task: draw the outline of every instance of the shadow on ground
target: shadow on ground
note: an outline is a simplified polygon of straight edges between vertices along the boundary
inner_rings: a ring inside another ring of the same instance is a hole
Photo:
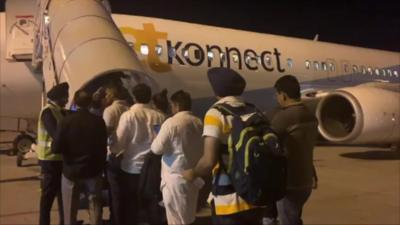
[[[370,151],[360,152],[344,153],[340,155],[343,157],[356,159],[371,160],[400,160],[400,151],[380,150],[372,150]]]
[[[14,178],[10,179],[0,180],[0,183],[7,183],[16,182],[31,181],[39,180],[39,177],[37,176],[31,176],[29,177]]]

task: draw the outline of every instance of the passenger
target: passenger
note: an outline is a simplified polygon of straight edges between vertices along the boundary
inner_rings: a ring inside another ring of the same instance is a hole
[[[160,190],[161,178],[161,155],[156,155],[150,151],[145,157],[140,177],[138,192],[139,194],[139,204],[142,209],[146,215],[147,221],[150,225],[154,225],[167,224],[167,220],[166,215],[165,208],[162,206],[163,204],[162,194]],[[158,93],[152,96],[152,100],[156,110],[162,113],[167,117],[169,114],[169,102],[167,96],[167,90],[165,89]],[[158,133],[160,128],[159,126],[154,127],[156,133]],[[157,215],[159,216],[152,216]]]
[[[227,139],[230,133],[231,125],[233,117],[227,116],[223,116],[221,112],[214,108],[210,108],[205,116],[203,133],[204,141],[204,153],[194,169],[183,171],[184,178],[190,181],[199,176],[206,176],[213,170],[213,189],[210,196],[212,211],[212,218],[213,224],[260,224],[262,218],[263,212],[262,208],[251,205],[241,198],[235,191],[229,177],[223,169],[228,163]],[[216,104],[225,103],[235,107],[245,106],[245,103],[240,96],[244,91],[246,84],[245,80],[235,71],[227,68],[213,68],[208,71],[208,77],[214,92],[218,100]],[[223,164],[219,163],[220,159],[223,160]]]
[[[278,79],[274,86],[276,90],[276,97],[281,109],[272,117],[271,125],[283,141],[285,148],[285,153],[287,157],[288,170],[287,179],[287,188],[285,197],[277,202],[277,208],[280,224],[285,225],[298,225],[302,224],[302,208],[309,197],[311,193],[315,176],[315,171],[313,165],[313,150],[317,137],[317,129],[318,123],[316,118],[313,113],[309,111],[301,101],[300,96],[300,86],[298,80],[293,75],[287,75]],[[263,220],[268,224],[273,218],[268,221]]]
[[[117,132],[118,148],[124,150],[123,157],[121,162],[122,176],[122,204],[124,208],[122,210],[122,224],[136,224],[137,220],[138,204],[138,198],[137,194],[139,185],[139,180],[142,167],[144,160],[146,154],[150,152],[150,146],[156,135],[154,127],[160,126],[165,119],[165,116],[161,113],[151,108],[149,104],[151,99],[151,88],[145,84],[138,84],[132,90],[135,103],[129,110],[122,114],[118,125]]]
[[[91,104],[89,108],[89,111],[95,115],[100,116],[104,115],[103,114],[103,110],[104,110],[106,106],[105,103],[106,90],[104,87],[100,87],[93,93],[92,97],[92,101]]]
[[[163,89],[160,93],[155,94],[152,98],[153,103],[156,109],[160,111],[162,113],[167,116],[170,114],[170,110],[169,103],[167,95],[168,93],[167,89]]]
[[[202,144],[202,123],[200,119],[193,115],[191,111],[191,98],[189,94],[183,91],[178,91],[171,96],[171,106],[174,116],[166,120],[162,126],[159,133],[151,146],[152,152],[156,154],[163,154],[161,175],[162,179],[161,187],[164,205],[165,205],[168,224],[190,224],[195,221],[198,193],[200,188],[191,183],[186,182],[181,175],[183,171],[194,167],[203,153]]]
[[[42,110],[40,113],[38,125],[38,129],[37,152],[42,174],[41,185],[40,212],[39,225],[50,225],[50,213],[54,199],[57,195],[60,224],[64,224],[63,215],[61,189],[62,159],[61,154],[53,154],[51,151],[51,144],[55,137],[58,125],[66,114],[66,112],[64,108],[68,101],[68,95],[69,85],[66,83],[62,83],[56,86],[55,86],[47,93],[48,103]]]
[[[122,209],[121,202],[121,178],[120,159],[123,156],[119,154],[118,149],[115,148],[117,140],[116,134],[116,130],[121,116],[123,112],[127,111],[129,108],[128,104],[126,100],[124,100],[124,96],[122,91],[122,87],[113,85],[105,88],[105,103],[107,106],[103,113],[103,118],[105,122],[107,129],[108,138],[109,154],[109,158],[106,171],[109,190],[110,218],[111,225],[118,225],[122,224],[121,219],[121,213]]]
[[[102,174],[105,168],[105,164],[107,151],[107,131],[103,119],[90,113],[88,108],[91,102],[91,97],[86,91],[78,90],[74,96],[74,101],[78,108],[78,111],[67,116],[64,119],[60,124],[58,131],[52,147],[54,153],[62,154],[64,159],[63,164],[62,189],[64,208],[64,220],[66,224],[76,224],[76,220],[79,203],[79,194],[82,189],[88,195],[89,203],[89,208],[90,224],[102,224],[102,204],[101,200],[102,182]]]

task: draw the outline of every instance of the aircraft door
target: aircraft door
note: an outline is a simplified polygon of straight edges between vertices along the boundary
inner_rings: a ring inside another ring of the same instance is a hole
[[[49,20],[47,27],[50,41],[51,58],[57,83],[62,82],[68,82],[70,86],[70,96],[73,96],[74,92],[82,88],[87,88],[89,91],[110,81],[122,82],[128,90],[136,83],[147,83],[154,89],[157,85],[146,73],[136,54],[130,47],[113,21],[109,12],[99,1],[87,0],[74,1],[66,0],[54,0],[49,3],[47,15],[42,15],[44,20]],[[52,84],[46,84],[46,89],[51,88]]]
[[[333,59],[327,59],[326,62],[326,69],[325,71],[328,77],[328,80],[331,81],[335,81],[337,80],[338,70],[336,61]],[[324,69],[324,65],[323,68],[321,69]]]
[[[340,75],[341,73],[340,80],[343,82],[347,83],[351,83],[353,80],[353,75],[354,75],[351,67],[351,63],[347,60],[342,60],[340,64],[341,64],[341,68]]]

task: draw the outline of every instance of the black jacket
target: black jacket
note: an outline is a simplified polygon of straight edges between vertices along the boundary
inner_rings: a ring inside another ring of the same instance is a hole
[[[69,179],[82,179],[94,177],[101,174],[103,171],[105,166],[107,151],[107,132],[105,124],[102,118],[94,115],[85,109],[82,109],[77,112],[70,114],[63,119],[57,131],[56,136],[52,144],[52,151],[55,153],[61,153],[63,156],[63,174]]]

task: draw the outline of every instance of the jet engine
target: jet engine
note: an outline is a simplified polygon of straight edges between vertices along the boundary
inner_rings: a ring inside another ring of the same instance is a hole
[[[319,121],[319,130],[321,135],[329,141],[335,143],[358,144],[393,144],[400,143],[400,105],[399,92],[396,92],[375,87],[368,87],[359,86],[339,89],[322,98],[317,107],[316,114]]]

